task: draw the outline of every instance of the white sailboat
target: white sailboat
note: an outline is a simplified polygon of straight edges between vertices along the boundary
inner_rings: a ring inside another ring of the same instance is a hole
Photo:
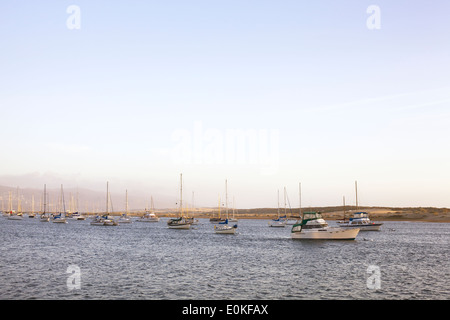
[[[79,212],[78,197],[78,192],[77,190],[76,205],[73,196],[71,196],[70,209],[69,209],[71,213],[70,215],[70,219],[78,221],[81,221],[86,219],[86,217]]]
[[[173,218],[168,220],[167,224],[169,229],[190,229],[191,225],[183,216],[182,197],[182,174],[180,174],[180,213],[179,211],[180,216],[177,218]]]
[[[10,220],[21,220],[23,219],[23,215],[21,209],[20,196],[19,192],[19,188],[17,186],[17,211],[16,213],[13,209],[12,211],[12,200],[11,203],[11,207],[9,215],[7,219]],[[11,196],[11,191],[10,193],[10,198]]]
[[[238,220],[235,216],[235,206],[234,195],[233,197],[233,203],[232,214],[232,218],[229,218],[228,221],[231,222],[238,222]]]
[[[186,220],[192,225],[197,225],[199,224],[199,220],[194,217],[194,212],[195,208],[194,203],[194,192],[192,192],[192,217],[186,217]]]
[[[96,226],[117,226],[118,222],[115,221],[108,216],[109,212],[109,182],[107,182],[107,186],[106,205],[106,211],[104,215],[100,216],[96,216],[92,222],[89,224]]]
[[[61,190],[60,207],[59,214],[53,216],[52,221],[54,223],[67,223],[67,221],[65,217],[65,204],[64,197],[63,186],[61,183]],[[63,215],[64,213],[64,217]]]
[[[15,210],[12,209],[12,194],[10,190],[9,193],[9,209],[6,215],[6,216],[8,220],[22,220],[22,216],[21,214],[17,214]]]
[[[126,207],[125,214],[124,212],[118,220],[119,224],[123,224],[123,223],[127,224],[128,223],[132,223],[132,221],[130,217],[128,215],[128,193],[126,189]]]
[[[214,232],[220,234],[235,234],[237,229],[237,224],[235,224],[232,226],[228,224],[229,219],[227,219],[223,222],[221,222],[216,225],[214,225]]]

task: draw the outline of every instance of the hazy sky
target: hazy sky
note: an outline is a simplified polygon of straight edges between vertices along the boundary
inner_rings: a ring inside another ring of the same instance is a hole
[[[394,206],[450,206],[450,1],[368,1],[232,0],[184,1],[19,1],[5,0],[0,2],[0,185],[40,187],[50,177],[69,186],[103,189],[107,180],[114,192],[137,187],[150,193],[177,197],[179,174],[183,173],[187,198],[195,190],[197,205],[216,205],[219,192],[223,196],[227,178],[229,198],[234,196],[238,207],[264,207],[277,205],[277,190],[286,186],[292,206],[298,206],[298,183],[302,182],[302,206],[340,205],[344,195],[348,204],[354,203],[354,180],[358,181],[361,205]]]

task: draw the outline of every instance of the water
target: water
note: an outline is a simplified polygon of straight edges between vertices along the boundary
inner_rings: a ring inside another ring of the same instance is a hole
[[[213,225],[203,218],[194,230],[176,230],[167,228],[165,219],[158,223],[143,223],[135,222],[114,227],[91,226],[88,221],[71,221],[67,224],[42,223],[37,219],[24,218],[21,222],[0,217],[0,299],[222,299],[282,300],[293,299],[449,299],[450,295],[450,223],[385,222],[380,232],[360,232],[355,241],[310,241],[290,239],[290,228],[269,228],[266,220],[240,220],[237,235],[221,235],[213,233]],[[66,272],[70,265],[79,266],[81,273],[79,279],[80,289],[69,290],[67,279],[72,275]],[[380,269],[380,289],[368,285],[368,279],[374,275],[366,271],[370,265]]]

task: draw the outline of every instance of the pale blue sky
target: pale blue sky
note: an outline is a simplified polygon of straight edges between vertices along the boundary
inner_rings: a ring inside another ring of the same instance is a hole
[[[230,192],[240,207],[275,207],[277,189],[287,188],[296,206],[297,185],[302,181],[304,206],[340,204],[343,196],[354,202],[354,181],[358,179],[361,204],[387,206],[450,206],[450,40],[450,3],[446,1],[288,1],[19,1],[4,0],[0,5],[0,133],[1,139],[0,186],[14,177],[37,173],[45,184],[45,174],[59,175],[64,183],[102,189],[107,179],[119,191],[137,185],[155,194],[177,195],[179,172],[184,173],[187,192],[195,191],[198,205],[216,205],[218,193],[224,193],[224,180],[228,179]],[[257,134],[256,146],[245,145],[244,152],[257,152],[253,163],[248,154],[243,163],[225,160],[228,153],[226,135],[235,129]],[[66,25],[68,5],[78,5],[81,11],[80,30],[69,30]],[[381,11],[381,30],[369,30],[366,25],[369,5],[377,5]],[[178,158],[180,143],[191,142],[185,149],[190,155]],[[268,165],[260,155],[266,148],[269,152]],[[211,163],[204,156],[212,153],[217,156]],[[273,133],[274,142],[259,132]]]

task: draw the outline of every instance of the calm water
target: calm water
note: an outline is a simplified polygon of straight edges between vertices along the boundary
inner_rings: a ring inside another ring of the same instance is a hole
[[[194,230],[175,230],[167,228],[165,218],[158,223],[143,223],[135,222],[114,227],[90,226],[89,221],[71,221],[67,224],[42,223],[37,219],[25,218],[21,221],[12,221],[0,216],[0,299],[256,299],[450,299],[450,223],[385,222],[382,232],[360,232],[355,241],[306,241],[290,239],[290,228],[269,228],[266,220],[240,220],[237,235],[221,235],[213,233],[213,225],[201,218],[200,223]],[[71,264],[80,267],[80,289],[68,290],[67,281],[70,274],[65,272]],[[374,276],[366,271],[370,265],[380,267],[380,289],[368,289],[367,279]]]

